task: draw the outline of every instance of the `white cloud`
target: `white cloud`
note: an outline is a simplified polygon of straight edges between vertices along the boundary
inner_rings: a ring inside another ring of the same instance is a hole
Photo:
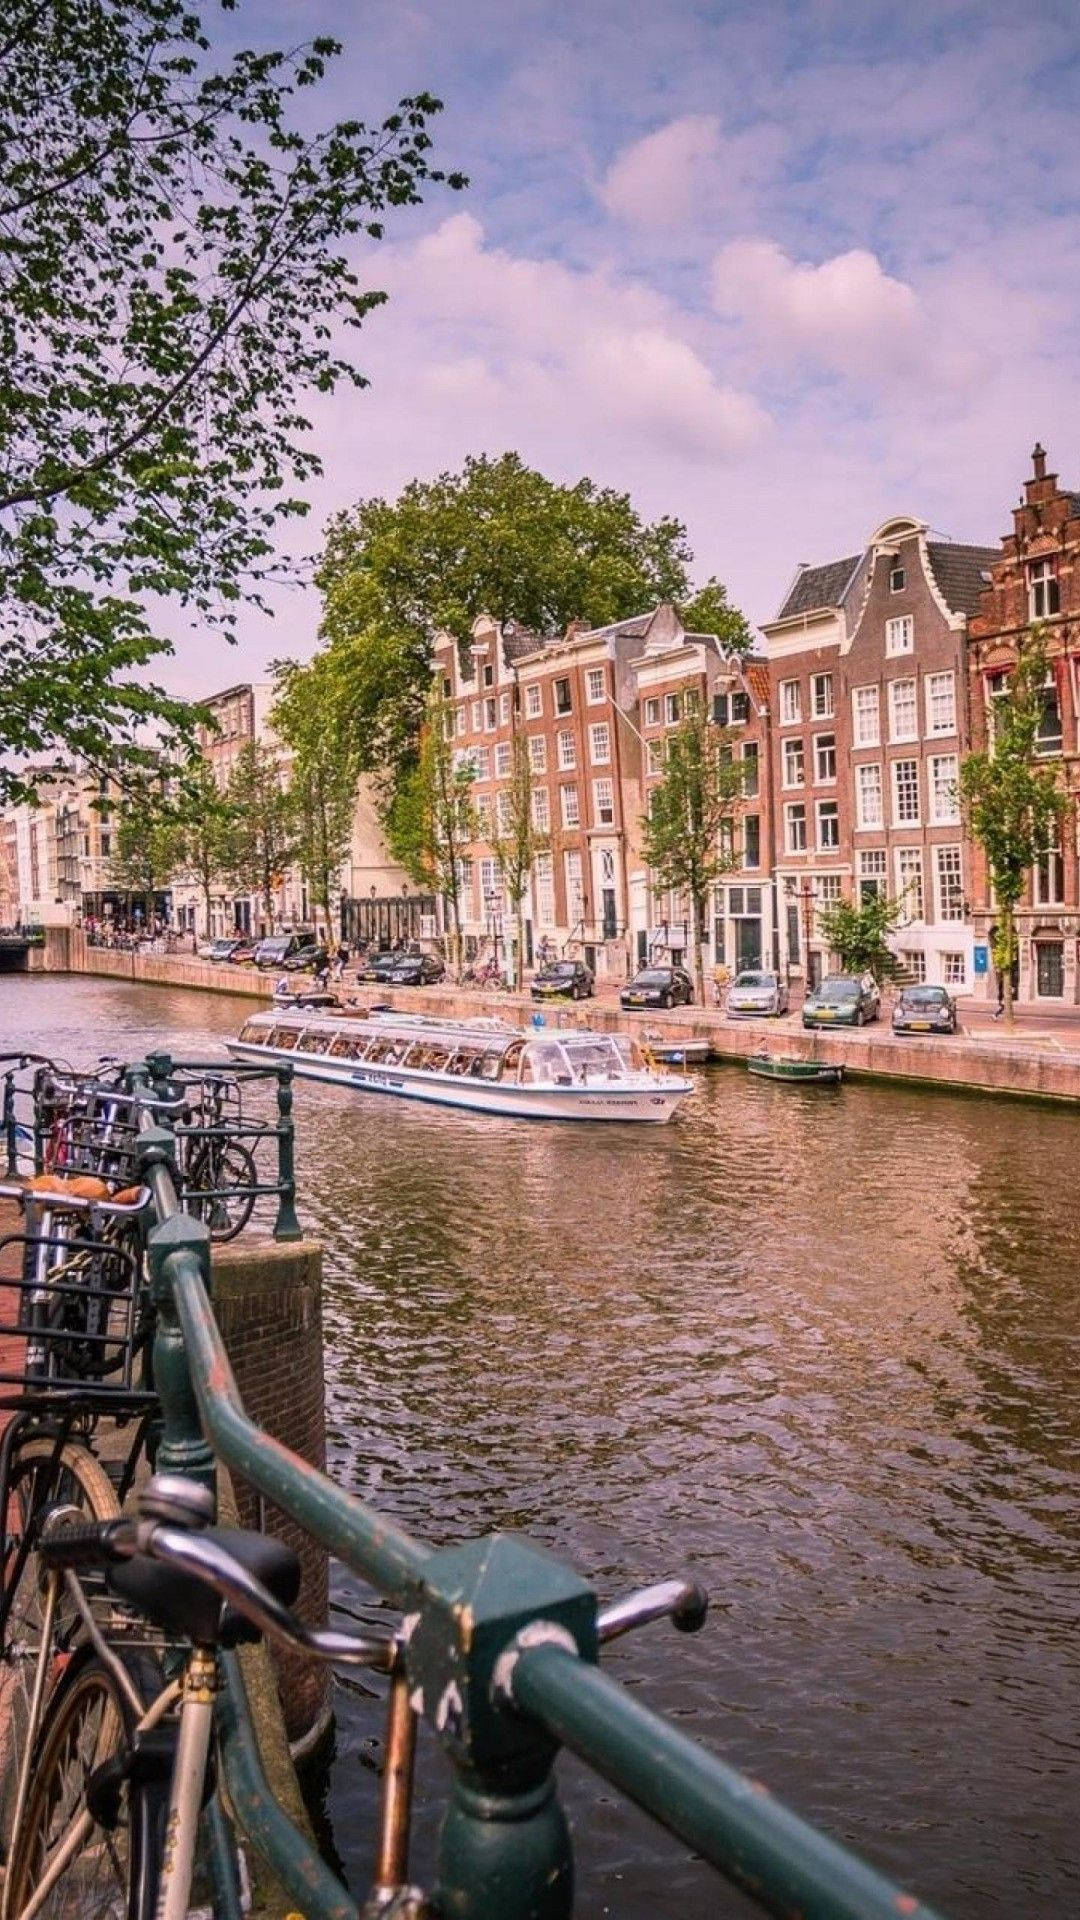
[[[816,265],[794,261],[769,240],[747,238],[729,243],[716,257],[712,269],[713,304],[720,315],[755,329],[770,345],[831,371],[880,374],[910,363],[924,345],[924,321],[916,295],[909,285],[886,274],[872,251],[853,249]]]
[[[712,116],[687,115],[626,147],[613,162],[600,188],[600,198],[609,213],[636,224],[655,225],[681,221],[703,201],[711,173],[720,151],[720,123]]]

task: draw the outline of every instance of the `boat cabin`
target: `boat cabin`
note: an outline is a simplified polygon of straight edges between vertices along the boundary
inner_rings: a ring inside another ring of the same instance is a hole
[[[260,1016],[245,1023],[237,1044],[318,1057],[344,1065],[466,1077],[536,1086],[581,1086],[647,1072],[648,1064],[638,1044],[627,1036],[578,1032],[526,1037],[506,1027],[453,1029],[431,1021],[381,1023],[377,1019],[333,1022],[325,1017],[305,1023],[297,1018]]]

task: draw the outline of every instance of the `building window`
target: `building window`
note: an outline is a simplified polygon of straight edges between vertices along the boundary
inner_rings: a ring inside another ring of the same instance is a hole
[[[814,743],[815,761],[815,781],[819,784],[835,784],[837,774],[836,741],[834,734],[823,734],[815,737]]]
[[[801,722],[801,688],[798,680],[787,680],[780,683],[780,720],[782,726]]]
[[[543,711],[543,695],[541,683],[533,681],[526,684],[525,691],[525,710],[527,718],[537,718],[541,716]]]
[[[581,852],[571,849],[565,855],[565,869],[568,913],[571,927],[575,926],[584,919],[584,896]]]
[[[651,739],[646,744],[646,762],[648,775],[658,775],[663,773],[665,761],[665,742],[661,739]]]
[[[492,664],[486,664],[483,669],[483,684],[485,688],[489,688],[493,685],[494,679],[494,669]]]
[[[913,759],[903,759],[892,762],[893,798],[893,825],[910,825],[919,823],[919,797],[918,762]]]
[[[803,740],[793,738],[783,742],[782,783],[785,788],[797,788],[805,785],[805,766]]]
[[[890,739],[893,743],[918,739],[916,685],[914,679],[890,680],[888,687],[890,726]]]
[[[861,850],[858,857],[858,902],[861,907],[870,899],[883,897],[887,889],[887,855],[884,848]]]
[[[455,729],[458,736],[463,735],[467,728],[467,714],[465,706],[463,705],[456,708],[455,719]]]
[[[650,697],[645,700],[644,714],[645,724],[649,726],[658,725],[661,719],[661,704],[658,697]]]
[[[509,835],[512,829],[513,819],[513,796],[509,790],[504,789],[497,793],[495,801],[495,815],[498,834],[502,837]]]
[[[712,715],[713,723],[721,727],[727,727],[729,723],[729,697],[727,693],[715,693],[712,699]]]
[[[586,677],[586,695],[588,704],[599,704],[604,701],[606,690],[605,682],[606,676],[603,668],[588,669]]]
[[[477,838],[484,840],[489,840],[492,826],[492,809],[490,795],[476,796],[472,803],[476,818]]]
[[[815,915],[820,914],[822,908],[828,908],[836,905],[842,899],[842,877],[838,874],[816,876],[813,882],[815,908]],[[820,938],[820,925],[815,929]]]
[[[839,846],[839,829],[838,806],[837,801],[817,801],[816,806],[817,830],[817,845],[820,850],[836,850]]]
[[[889,573],[889,586],[890,592],[896,593],[904,590],[906,583],[906,575],[904,567],[898,564],[891,567]]]
[[[558,766],[560,770],[573,770],[576,765],[575,743],[573,734],[570,730],[559,731],[557,738],[557,752]]]
[[[577,828],[580,824],[579,801],[578,791],[575,785],[567,785],[560,788],[561,819],[563,827],[568,829]]]
[[[880,743],[879,690],[877,686],[865,686],[853,689],[854,744],[856,748],[877,747]]]
[[[546,771],[546,740],[543,735],[529,736],[528,743],[529,761],[531,772],[542,773]]]
[[[929,764],[931,820],[932,824],[959,824],[960,816],[958,778],[958,757],[954,755],[930,756]]]
[[[483,704],[479,700],[471,702],[471,718],[473,731],[480,731],[483,723]]]
[[[879,763],[859,765],[856,769],[857,824],[861,828],[874,828],[883,826],[882,771]]]
[[[1046,848],[1035,864],[1035,903],[1041,906],[1061,905],[1064,900],[1064,861],[1061,847],[1060,828],[1056,823],[1051,829],[1051,837]]]
[[[897,867],[897,893],[905,922],[922,921],[924,917],[923,860],[921,848],[899,848],[896,855]]]
[[[534,787],[531,794],[531,810],[533,827],[538,831],[546,833],[550,827],[549,793],[547,787]]]
[[[596,823],[602,826],[611,826],[614,821],[614,786],[611,778],[598,778],[593,783],[594,802]]]
[[[493,696],[484,701],[484,731],[494,731],[497,726],[497,701]]]
[[[497,778],[504,778],[509,776],[511,769],[511,743],[505,742],[497,745],[495,749],[495,774]]]
[[[475,780],[487,780],[490,776],[490,755],[488,747],[479,745],[468,750],[467,757],[472,763]]]
[[[992,746],[996,738],[998,722],[997,715],[1001,703],[1008,698],[1010,673],[1007,669],[1002,669],[986,675],[986,703],[989,740]]]
[[[590,728],[590,757],[593,765],[608,764],[611,758],[610,739],[610,730],[607,723],[595,723]]]
[[[1060,592],[1055,563],[1047,558],[1030,563],[1027,570],[1028,586],[1029,620],[1038,621],[1057,615],[1060,610]]]
[[[557,678],[554,682],[555,711],[557,715],[564,715],[572,712],[571,686],[569,678]]]
[[[885,651],[887,656],[893,657],[912,653],[914,644],[914,620],[911,614],[888,619],[885,624]]]
[[[1064,998],[1064,949],[1062,941],[1041,941],[1036,942],[1036,971],[1038,996],[1042,998]]]
[[[834,711],[833,686],[833,677],[831,673],[814,674],[811,679],[811,714],[814,719],[824,719],[833,717]]]
[[[744,816],[742,824],[743,828],[743,866],[750,868],[760,867],[760,817],[755,814]]]
[[[1047,675],[1042,694],[1042,709],[1036,733],[1035,753],[1044,757],[1058,755],[1062,752],[1063,736],[1060,702],[1056,678],[1051,670]]]
[[[964,905],[961,849],[959,845],[946,845],[935,848],[935,857],[937,884],[938,918],[941,922],[959,922],[964,920]]]
[[[966,985],[966,960],[963,952],[943,952],[941,956],[944,985],[957,987]]]
[[[785,848],[788,853],[801,853],[806,851],[807,845],[806,822],[806,812],[805,805],[798,803],[788,803],[784,808],[785,826]]]
[[[755,741],[745,741],[742,746],[740,758],[743,766],[743,795],[747,798],[757,797],[759,792],[759,744]]]
[[[665,722],[670,725],[678,723],[681,713],[681,704],[679,694],[669,693],[664,698],[664,710]]]
[[[553,927],[555,923],[553,856],[549,853],[542,853],[537,855],[535,863],[535,894],[538,925],[543,928]]]
[[[744,724],[749,720],[750,707],[749,696],[743,691],[732,692],[730,705],[731,725],[739,725]]]
[[[956,732],[955,677],[952,671],[929,674],[926,681],[926,726],[928,735],[940,735],[951,734]]]
[[[926,956],[924,951],[918,950],[901,950],[899,957],[904,970],[911,976],[911,984],[924,984],[926,980]]]

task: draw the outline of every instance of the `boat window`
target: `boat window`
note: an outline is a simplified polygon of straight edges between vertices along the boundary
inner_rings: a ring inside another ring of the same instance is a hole
[[[631,1036],[619,1034],[610,1037],[624,1067],[634,1071],[644,1071],[645,1061],[640,1045]]]
[[[276,1048],[283,1050],[295,1050],[297,1039],[297,1031],[293,1028],[275,1028],[271,1036],[270,1044]]]
[[[433,1072],[440,1072],[445,1070],[449,1059],[451,1050],[441,1042],[433,1042],[428,1050],[428,1069]]]
[[[311,1029],[306,1029],[297,1036],[297,1050],[305,1052],[314,1051],[314,1043],[318,1036],[317,1030]]]
[[[305,1035],[305,1039],[308,1050],[314,1054],[319,1055],[326,1054],[329,1048],[332,1036],[324,1030],[319,1030]]]
[[[266,1044],[266,1030],[258,1024],[254,1019],[245,1023],[238,1037],[239,1042],[248,1044],[261,1045]]]
[[[561,1045],[554,1042],[529,1042],[526,1051],[531,1060],[535,1083],[541,1085],[571,1085],[572,1077],[568,1061]]]
[[[467,1074],[472,1056],[472,1049],[460,1046],[455,1049],[448,1061],[446,1071],[455,1076]]]
[[[329,1056],[337,1058],[348,1057],[353,1054],[355,1044],[352,1036],[338,1031],[333,1036],[328,1050]]]
[[[377,1035],[373,1040],[365,1056],[368,1062],[374,1064],[382,1064],[393,1051],[395,1044],[394,1040],[386,1036]]]
[[[497,1080],[500,1076],[503,1060],[503,1052],[501,1048],[497,1050],[488,1050],[484,1052],[481,1059],[480,1074],[482,1078],[490,1080]]]
[[[524,1041],[515,1041],[503,1054],[502,1077],[508,1078],[515,1077],[524,1049]]]

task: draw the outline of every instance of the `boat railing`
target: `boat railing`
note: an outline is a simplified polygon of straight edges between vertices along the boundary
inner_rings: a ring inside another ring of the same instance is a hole
[[[264,1433],[243,1407],[212,1309],[209,1231],[179,1210],[176,1139],[167,1118],[145,1109],[140,1138],[141,1175],[150,1189],[156,1224],[149,1234],[149,1258],[157,1308],[154,1373],[162,1405],[158,1470],[188,1472],[209,1485],[220,1460],[405,1614],[397,1640],[401,1709],[410,1726],[422,1715],[450,1765],[450,1797],[439,1844],[432,1908],[468,1920],[566,1920],[574,1907],[571,1843],[553,1768],[563,1746],[772,1914],[811,1914],[819,1920],[933,1920],[929,1910],[648,1707],[598,1668],[600,1644],[628,1627],[669,1614],[686,1629],[702,1624],[700,1596],[688,1607],[686,1586],[656,1588],[605,1609],[592,1585],[568,1566],[514,1534],[497,1534],[434,1550]],[[230,1804],[255,1847],[308,1920],[359,1920],[358,1905],[273,1798],[262,1771],[237,1662],[229,1655],[218,1728]],[[426,1910],[403,1887],[383,1886],[365,1913],[414,1915]],[[157,1055],[131,1074],[135,1087],[167,1083],[171,1062]]]

